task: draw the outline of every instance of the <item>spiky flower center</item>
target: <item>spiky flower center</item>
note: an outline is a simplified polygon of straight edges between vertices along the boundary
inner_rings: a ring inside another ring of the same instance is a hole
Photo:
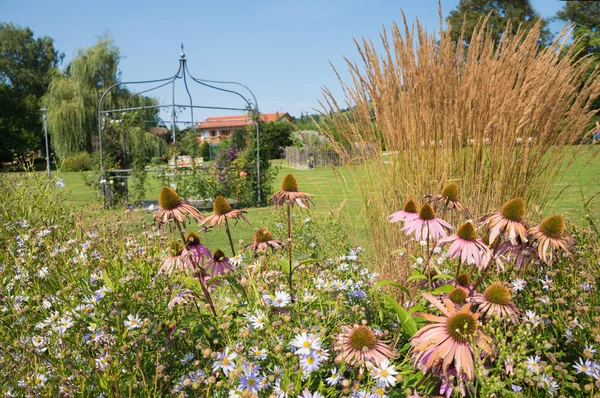
[[[410,213],[417,213],[418,211],[416,203],[411,199],[405,203],[405,204],[403,208],[404,211]]]
[[[449,298],[452,302],[456,304],[465,302],[467,298],[467,294],[464,289],[460,288],[454,288],[449,294]]]
[[[451,338],[457,342],[462,343],[468,343],[471,339],[477,329],[477,321],[473,315],[474,314],[459,312],[449,318],[446,325],[446,331]]]
[[[442,196],[448,200],[451,201],[456,201],[458,200],[458,196],[459,190],[458,185],[455,183],[449,183],[442,191]]]
[[[227,200],[222,196],[218,195],[215,199],[213,205],[213,210],[214,214],[219,215],[224,215],[230,212],[231,211],[231,207]]]
[[[159,205],[162,209],[167,210],[172,210],[176,208],[181,204],[181,200],[179,196],[172,188],[164,186],[161,190],[159,194]]]
[[[193,246],[201,244],[199,236],[194,232],[191,232],[187,235],[186,240],[188,244]]]
[[[284,177],[284,178],[281,185],[281,189],[282,191],[293,192],[298,192],[298,184],[296,179],[294,175],[290,174],[289,174]]]
[[[484,292],[484,298],[489,302],[494,304],[503,305],[508,305],[511,301],[511,295],[509,289],[505,286],[498,282],[496,282],[489,286],[488,286]]]
[[[224,260],[225,259],[225,255],[223,251],[220,249],[216,249],[213,254],[213,257],[214,261],[219,262]]]
[[[468,287],[470,282],[470,278],[467,273],[462,273],[457,276],[456,281],[458,284],[459,285],[463,287]]]
[[[351,347],[356,350],[362,351],[366,349],[372,349],[375,345],[377,340],[375,334],[371,328],[367,326],[362,325],[358,326],[351,330],[348,340]]]
[[[419,212],[419,218],[422,220],[431,220],[435,219],[435,213],[432,207],[428,203],[424,203]]]
[[[525,216],[526,209],[524,200],[520,197],[518,197],[510,200],[503,205],[501,209],[501,215],[505,218],[512,221],[517,222],[522,222]]]
[[[558,239],[562,238],[565,232],[565,224],[564,220],[562,216],[557,214],[548,217],[543,220],[539,227],[540,231],[545,235],[549,237],[554,239]]]
[[[475,231],[475,229],[472,222],[466,222],[459,227],[456,233],[458,237],[464,240],[470,241],[474,241],[477,237]]]
[[[173,256],[179,256],[181,255],[184,248],[183,247],[178,241],[173,241],[170,246],[169,251],[172,257]]]
[[[256,243],[262,243],[270,241],[274,238],[273,237],[272,232],[267,229],[268,228],[262,227],[255,231],[254,236],[253,238]]]

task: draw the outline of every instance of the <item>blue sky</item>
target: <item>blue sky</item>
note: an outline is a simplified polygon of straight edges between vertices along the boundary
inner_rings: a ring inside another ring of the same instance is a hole
[[[31,27],[36,36],[48,35],[54,39],[56,48],[65,53],[65,66],[79,48],[90,46],[105,32],[109,32],[124,55],[120,65],[123,81],[164,78],[173,75],[177,69],[181,43],[183,41],[190,71],[195,77],[218,80],[234,80],[246,84],[255,92],[262,112],[286,111],[298,117],[301,111],[313,113],[322,95],[322,87],[326,86],[341,98],[339,84],[329,62],[344,71],[343,56],[359,61],[353,38],[369,37],[376,41],[383,24],[388,28],[393,21],[401,21],[401,7],[411,22],[417,16],[429,31],[439,30],[437,0],[367,0],[243,1],[208,1],[106,0],[100,1],[78,0],[0,0],[0,21]],[[194,87],[192,92],[195,104],[241,106],[238,100]],[[544,17],[553,16],[563,3],[557,0],[534,0],[530,3]],[[444,17],[456,6],[459,0],[446,0],[441,3]],[[176,88],[177,103],[187,100],[183,86],[179,84]],[[162,104],[170,103],[170,91],[156,91]],[[196,112],[196,120],[212,115],[227,114],[232,112]],[[557,23],[551,25],[552,31],[558,31],[562,25]]]

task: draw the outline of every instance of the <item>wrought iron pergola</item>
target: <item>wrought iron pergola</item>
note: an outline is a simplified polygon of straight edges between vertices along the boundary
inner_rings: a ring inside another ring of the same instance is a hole
[[[242,83],[231,81],[219,81],[195,78],[189,71],[182,43],[178,70],[173,76],[161,79],[140,81],[121,82],[114,84],[104,91],[100,99],[98,107],[98,126],[100,161],[100,179],[105,181],[105,171],[104,164],[102,134],[105,116],[141,110],[170,108],[171,118],[170,122],[171,128],[172,142],[176,143],[176,124],[181,123],[190,123],[193,129],[195,129],[194,109],[222,110],[252,112],[257,116],[254,121],[256,129],[257,202],[261,202],[261,180],[260,176],[259,121],[260,116],[257,99],[251,89]],[[188,86],[188,78],[204,87],[220,91],[240,98],[245,102],[245,107],[232,107],[201,105],[195,105]],[[107,94],[116,87],[125,86],[147,85],[156,83],[156,85],[132,94],[123,108],[103,110],[103,102]],[[130,102],[137,97],[169,85],[172,87],[172,99],[171,104],[163,105],[139,106],[129,106]],[[189,102],[188,104],[180,104],[175,101],[176,85],[177,80],[182,80]],[[190,120],[178,120],[176,109],[183,111],[189,109]],[[251,100],[234,89],[221,87],[231,85],[240,87],[247,91],[253,99]],[[102,185],[103,194],[106,198],[105,186]]]

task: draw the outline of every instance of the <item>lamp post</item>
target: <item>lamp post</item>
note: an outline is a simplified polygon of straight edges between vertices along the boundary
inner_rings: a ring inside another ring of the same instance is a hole
[[[39,110],[41,111],[43,115],[43,119],[45,135],[46,160],[47,164],[47,177],[50,177],[50,163],[48,138],[47,121],[47,113],[48,109],[47,108],[43,108]]]

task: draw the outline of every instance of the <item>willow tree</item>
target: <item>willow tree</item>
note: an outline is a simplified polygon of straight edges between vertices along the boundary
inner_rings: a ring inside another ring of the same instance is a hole
[[[48,117],[48,125],[51,132],[52,144],[57,156],[61,159],[75,153],[84,151],[91,152],[93,148],[93,138],[97,130],[97,108],[100,96],[105,89],[118,81],[118,64],[120,57],[119,49],[111,38],[101,37],[93,47],[81,49],[64,72],[56,75],[52,80],[48,91],[44,98],[44,103],[49,110]],[[115,105],[118,95],[109,94],[105,100],[108,105]]]

